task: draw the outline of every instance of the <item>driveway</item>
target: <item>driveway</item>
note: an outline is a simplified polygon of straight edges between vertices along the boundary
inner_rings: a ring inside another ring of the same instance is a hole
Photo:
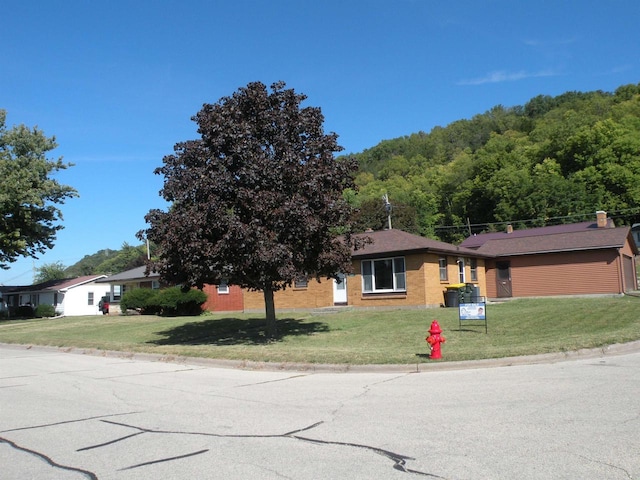
[[[75,354],[53,349],[0,346],[0,476],[4,479],[345,479],[406,479],[415,478],[474,479],[640,479],[640,352],[547,363],[414,372],[386,371],[339,373],[292,371],[255,371],[221,368],[202,363],[176,363]]]

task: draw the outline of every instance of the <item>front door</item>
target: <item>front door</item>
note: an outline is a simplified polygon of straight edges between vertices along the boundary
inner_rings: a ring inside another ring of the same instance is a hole
[[[334,280],[333,289],[333,293],[334,305],[347,305],[347,277],[343,274],[339,274],[338,280]]]
[[[510,262],[506,261],[502,262],[497,262],[496,265],[497,298],[507,298],[512,296],[512,288],[510,266]]]
[[[624,256],[622,258],[624,282],[624,291],[627,292],[632,291],[637,289],[636,280],[636,272],[634,268],[634,260],[632,257]]]

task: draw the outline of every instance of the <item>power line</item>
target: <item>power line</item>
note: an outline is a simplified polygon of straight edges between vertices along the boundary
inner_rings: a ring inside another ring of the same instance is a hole
[[[594,212],[588,212],[590,213],[575,214],[564,216],[537,218],[519,220],[501,221],[481,223],[468,223],[456,225],[434,226],[435,230],[469,229],[473,227],[477,227],[486,228],[492,226],[504,226],[512,224],[522,224],[537,223],[541,222],[546,223],[553,221],[572,219],[593,217]],[[614,217],[623,218],[632,216],[635,214],[640,214],[640,207],[636,207],[627,209],[611,211],[607,212],[610,217]]]

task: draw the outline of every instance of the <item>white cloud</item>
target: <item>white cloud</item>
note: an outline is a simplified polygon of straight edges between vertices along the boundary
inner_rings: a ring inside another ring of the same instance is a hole
[[[570,37],[566,38],[562,38],[553,40],[527,39],[523,39],[523,43],[528,46],[538,48],[553,48],[573,44],[580,40],[576,37]]]
[[[630,64],[626,64],[624,65],[619,65],[612,68],[609,73],[612,74],[624,73],[632,69],[634,67]]]
[[[494,71],[482,77],[463,80],[456,83],[459,85],[481,85],[489,83],[497,83],[517,81],[529,78],[534,78],[554,76],[559,75],[551,70],[537,71],[539,72],[528,72],[523,70],[515,72],[510,72],[502,70],[503,71]]]

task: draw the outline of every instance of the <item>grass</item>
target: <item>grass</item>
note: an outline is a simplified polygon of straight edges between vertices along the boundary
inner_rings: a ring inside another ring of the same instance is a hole
[[[219,315],[204,314],[198,317],[114,316],[96,316],[6,321],[0,323],[0,342],[22,344],[152,353],[166,355],[287,363],[373,364],[408,364],[428,362],[429,347],[425,340],[432,320],[438,319],[447,341],[442,347],[444,361],[484,359],[576,350],[632,341],[640,339],[640,297],[600,297],[596,298],[524,299],[487,305],[488,333],[475,322],[463,322],[460,328],[457,308],[408,310],[346,310],[338,313],[324,314],[281,312],[278,316],[279,337],[272,341],[265,337],[263,316],[247,314]]]

